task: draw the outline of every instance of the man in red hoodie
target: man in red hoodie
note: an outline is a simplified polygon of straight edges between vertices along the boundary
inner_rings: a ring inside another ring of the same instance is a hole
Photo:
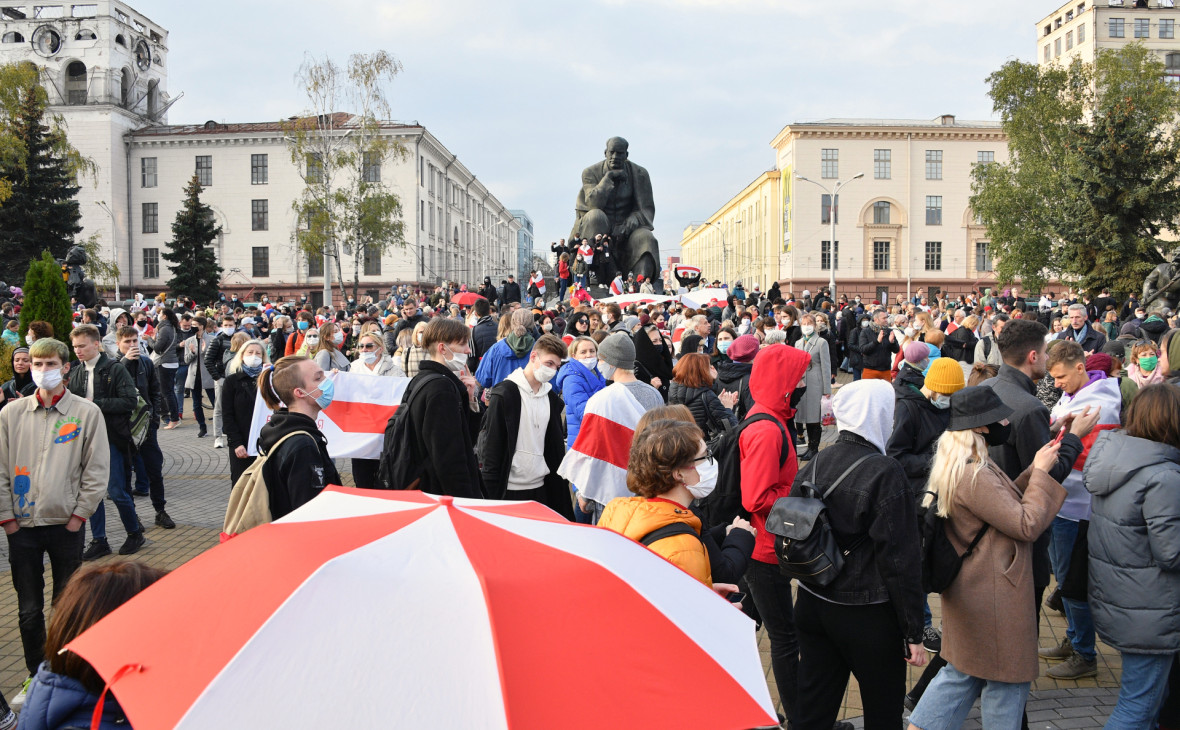
[[[790,397],[811,362],[808,354],[788,345],[776,344],[765,348],[755,357],[749,383],[749,390],[755,404],[746,417],[765,412],[778,420],[783,427],[766,420],[757,421],[746,426],[739,438],[742,502],[757,532],[753,558],[746,574],[747,583],[771,643],[771,664],[787,720],[793,719],[797,696],[798,648],[794,619],[790,580],[780,574],[774,547],[774,536],[765,529],[766,518],[776,499],[789,495],[798,470],[796,451],[787,431],[789,454],[785,462],[780,463],[785,429],[795,416]]]

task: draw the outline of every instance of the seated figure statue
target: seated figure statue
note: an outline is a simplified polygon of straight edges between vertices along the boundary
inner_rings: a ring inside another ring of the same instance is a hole
[[[1180,248],[1173,252],[1169,262],[1160,264],[1153,269],[1146,278],[1143,286],[1141,304],[1147,311],[1163,307],[1175,311],[1180,303]]]
[[[582,172],[582,185],[576,200],[576,218],[571,237],[593,239],[599,234],[610,235],[615,248],[616,261],[623,273],[641,274],[649,281],[659,281],[659,254],[658,243],[653,233],[654,202],[649,174],[646,169],[628,160],[628,142],[619,136],[607,140],[604,160],[588,167]]]

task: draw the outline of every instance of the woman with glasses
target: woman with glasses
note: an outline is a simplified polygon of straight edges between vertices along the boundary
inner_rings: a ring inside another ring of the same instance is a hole
[[[381,335],[377,332],[369,331],[359,337],[355,346],[358,356],[349,366],[347,372],[367,376],[381,376],[406,377],[402,368],[394,359],[387,356]],[[362,488],[377,488],[379,459],[368,459],[352,458],[352,468],[355,486]]]

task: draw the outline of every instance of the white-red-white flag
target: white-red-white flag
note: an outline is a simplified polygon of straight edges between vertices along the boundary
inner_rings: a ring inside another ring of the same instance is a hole
[[[535,285],[542,296],[546,293],[546,284],[544,276],[541,272],[536,272],[531,281]]]
[[[335,387],[333,402],[318,416],[317,425],[326,437],[329,453],[332,458],[354,458],[375,459],[380,457],[385,429],[389,419],[396,411],[411,377],[378,377],[342,372],[334,375]],[[257,439],[262,427],[269,421],[272,413],[259,395],[255,403],[247,449],[249,455],[257,456]]]
[[[626,484],[627,468],[634,429],[646,409],[621,385],[612,385],[592,396],[587,403],[578,436],[558,468],[558,474],[573,483],[584,497],[604,505],[616,497],[631,496]]]

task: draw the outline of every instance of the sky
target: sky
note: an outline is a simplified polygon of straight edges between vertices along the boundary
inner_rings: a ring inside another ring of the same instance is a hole
[[[306,54],[345,63],[350,53],[386,50],[400,59],[404,70],[387,90],[395,119],[425,124],[509,209],[524,209],[533,220],[538,251],[570,232],[581,169],[602,159],[606,139],[618,135],[630,141],[630,159],[650,171],[656,206],[655,230],[664,256],[677,254],[684,226],[706,218],[775,162],[770,140],[788,123],[839,117],[993,119],[985,78],[1009,59],[1036,60],[1036,22],[1060,5],[1056,0],[896,0],[887,3],[858,0],[497,0],[290,0],[206,1],[134,0],[130,4],[169,31],[169,93],[185,96],[169,110],[169,123],[265,121],[288,117],[308,108],[294,77]]]

